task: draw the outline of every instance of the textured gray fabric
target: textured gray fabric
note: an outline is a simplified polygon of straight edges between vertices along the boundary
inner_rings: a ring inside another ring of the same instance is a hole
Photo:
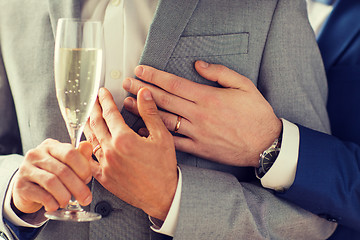
[[[304,0],[161,0],[151,27],[141,62],[203,84],[211,84],[196,73],[193,67],[194,61],[199,59],[214,63],[223,64],[251,79],[273,106],[278,116],[303,125],[327,132],[329,128],[325,107],[326,83],[322,64],[313,34],[307,20]],[[47,138],[69,141],[56,99],[53,74],[54,31],[58,17],[75,17],[79,15],[79,2],[72,0],[0,0],[0,135],[0,199],[2,204],[8,183],[22,159],[21,154],[36,146]],[[239,183],[238,179],[247,181],[253,174],[253,169],[231,167],[213,163],[179,151],[177,155],[183,174],[183,188],[180,213],[175,239],[325,239],[337,226],[280,200],[264,189],[255,185]],[[96,222],[77,224],[50,221],[41,231],[36,239],[150,239],[149,220],[144,212],[134,208],[118,199],[93,180],[92,188],[94,196],[91,210],[100,201],[108,201],[114,210],[108,217]],[[141,122],[123,109],[122,113],[128,124],[136,128],[141,127]],[[11,237],[6,225],[1,221],[0,230]],[[9,144],[9,138],[14,144]],[[7,155],[12,153],[20,155]]]

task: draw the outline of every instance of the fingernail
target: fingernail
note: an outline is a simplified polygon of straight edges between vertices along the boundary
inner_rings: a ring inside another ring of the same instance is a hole
[[[208,68],[209,64],[210,63],[205,62],[200,60],[199,62],[199,66],[203,68]]]
[[[129,91],[131,87],[131,83],[132,83],[130,79],[126,78],[125,80],[124,78],[123,84],[123,88],[128,91]]]
[[[135,75],[139,77],[141,77],[143,75],[144,69],[142,66],[137,66],[135,69]]]
[[[92,180],[92,176],[90,176],[90,177],[86,179],[85,183],[87,184],[88,183]]]
[[[84,201],[84,205],[86,206],[90,204],[92,200],[92,196],[90,194]]]
[[[132,109],[134,105],[134,104],[132,100],[133,99],[126,98],[124,101],[124,107],[127,109]]]
[[[152,100],[152,96],[150,91],[148,89],[144,89],[143,92],[143,96],[146,101],[148,101]]]
[[[100,88],[98,94],[100,95],[104,94],[105,91],[104,88]]]

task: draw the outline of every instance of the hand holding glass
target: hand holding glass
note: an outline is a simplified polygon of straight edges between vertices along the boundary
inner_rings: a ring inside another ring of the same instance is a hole
[[[86,122],[95,103],[100,82],[102,63],[102,26],[101,22],[76,19],[59,19],[56,34],[54,64],[55,76],[56,94],[61,112],[66,124],[73,146],[77,149]],[[72,197],[66,208],[51,212],[46,212],[45,215],[48,219],[80,222],[97,220],[101,218],[100,214],[84,211],[76,200]]]

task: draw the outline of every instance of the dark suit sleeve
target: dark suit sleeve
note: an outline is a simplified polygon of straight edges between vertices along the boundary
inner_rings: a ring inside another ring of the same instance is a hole
[[[354,143],[342,141],[335,137],[325,134],[300,126],[299,125],[300,137],[300,141],[298,165],[295,180],[290,189],[283,193],[278,193],[278,196],[294,203],[314,213],[324,217],[331,221],[336,221],[340,224],[355,229],[360,229],[360,146]]]
[[[11,228],[12,233],[16,235],[19,240],[30,240],[35,238],[39,232],[41,228],[37,228],[21,227],[16,226],[6,219],[4,219],[5,223]]]

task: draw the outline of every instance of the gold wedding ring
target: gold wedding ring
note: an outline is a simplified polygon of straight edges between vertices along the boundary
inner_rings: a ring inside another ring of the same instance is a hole
[[[95,154],[101,147],[101,146],[99,143],[98,146],[97,144],[93,150],[93,154],[95,155]]]
[[[181,123],[181,121],[182,117],[178,115],[177,117],[177,121],[175,127],[174,132],[177,133],[180,127]]]

